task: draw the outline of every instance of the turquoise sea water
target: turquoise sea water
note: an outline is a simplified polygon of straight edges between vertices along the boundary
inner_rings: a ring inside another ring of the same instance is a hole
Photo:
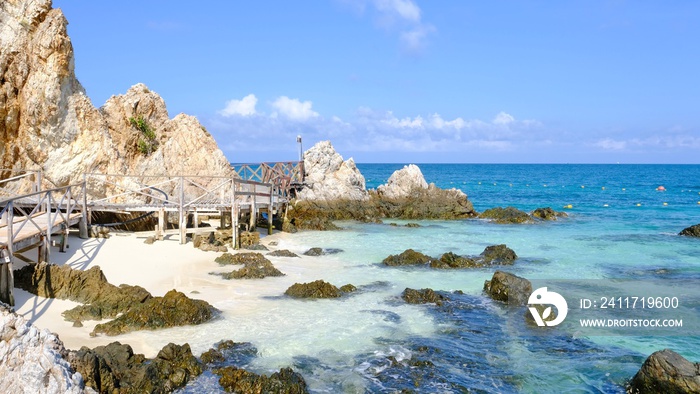
[[[685,326],[682,336],[583,336],[552,330],[543,335],[524,323],[523,310],[502,305],[485,298],[481,293],[484,281],[490,279],[496,268],[445,271],[422,268],[393,268],[380,265],[384,258],[411,248],[436,257],[449,251],[462,255],[477,255],[488,245],[505,243],[519,254],[516,263],[503,269],[530,279],[636,279],[678,289],[700,284],[700,240],[676,235],[684,228],[700,222],[700,165],[553,165],[425,164],[419,165],[427,181],[443,188],[459,188],[467,194],[478,211],[497,206],[513,206],[527,211],[546,206],[569,213],[569,217],[560,221],[525,225],[499,225],[480,220],[421,221],[418,228],[341,221],[342,232],[304,232],[281,238],[279,246],[299,253],[311,247],[339,248],[341,253],[320,257],[317,265],[286,273],[292,277],[322,279],[337,285],[353,283],[360,291],[342,300],[298,301],[279,296],[279,291],[271,289],[269,297],[252,297],[250,303],[269,310],[231,315],[210,328],[213,332],[231,330],[236,339],[251,341],[259,353],[244,366],[265,373],[289,365],[303,374],[313,392],[399,392],[404,389],[427,393],[468,392],[585,393],[589,392],[620,393],[650,353],[668,347],[695,361],[700,361],[700,327]],[[398,297],[406,287],[418,289],[430,287],[452,299],[442,305],[407,305]],[[385,182],[401,164],[357,164],[371,189]],[[184,392],[198,392],[209,386],[204,378]],[[700,314],[700,305],[694,304],[683,313]],[[665,192],[655,190],[663,184]]]

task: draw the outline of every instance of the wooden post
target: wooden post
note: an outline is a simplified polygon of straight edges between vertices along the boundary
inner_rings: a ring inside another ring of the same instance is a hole
[[[6,207],[7,233],[8,244],[6,249],[2,249],[2,256],[0,256],[0,301],[7,303],[11,306],[15,305],[14,295],[13,291],[14,287],[13,270],[12,258],[13,252],[13,216],[14,208],[11,200]]]
[[[268,235],[272,235],[273,233],[273,201],[274,197],[273,195],[274,189],[274,185],[270,183],[270,195],[268,209]]]
[[[47,208],[47,228],[43,243],[44,245],[44,251],[45,255],[43,257],[45,262],[50,263],[50,255],[51,239],[51,235],[53,231],[53,227],[55,218],[58,213],[52,218],[52,210],[51,193],[47,192],[46,204]]]
[[[232,239],[232,246],[235,250],[239,248],[238,238],[239,240],[239,219],[238,204],[236,200],[235,185],[235,178],[232,178],[232,191],[231,195],[232,195],[231,207]]]
[[[182,175],[180,178],[180,193],[179,216],[179,224],[180,244],[186,244],[186,220],[184,210],[184,178]]]
[[[256,231],[257,225],[256,221],[257,219],[256,202],[257,198],[256,191],[256,185],[257,184],[253,183],[252,194],[252,199],[250,207],[249,231]]]
[[[79,236],[81,239],[85,239],[89,238],[88,229],[88,218],[89,214],[87,210],[87,199],[86,178],[86,174],[83,174],[82,193],[82,212],[81,219],[79,225]]]

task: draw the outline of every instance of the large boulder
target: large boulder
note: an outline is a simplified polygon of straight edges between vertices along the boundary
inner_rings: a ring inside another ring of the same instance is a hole
[[[156,329],[187,325],[194,325],[206,322],[213,318],[214,308],[205,301],[189,299],[185,294],[172,289],[162,297],[151,298],[142,303],[134,305],[127,311],[115,319],[106,323],[96,325],[92,334],[95,335],[101,333],[111,336],[144,329]]]
[[[7,306],[0,304],[0,316],[1,320],[0,335],[0,385],[0,393],[56,393],[79,394],[85,392],[93,392],[89,389],[84,391],[84,384],[83,377],[74,371],[64,357],[68,352],[58,337],[54,334],[45,329],[41,330],[27,322],[24,317],[16,314]]]
[[[490,297],[495,300],[504,302],[513,305],[526,305],[529,297],[532,292],[532,286],[530,281],[526,279],[507,272],[500,271],[496,271],[493,275],[492,279],[484,282],[484,292]]]
[[[0,168],[42,170],[44,186],[65,185],[81,181],[84,173],[94,172],[116,174],[191,174],[230,175],[229,162],[212,137],[195,118],[182,114],[170,119],[162,98],[142,84],[133,85],[124,95],[111,97],[100,110],[95,108],[76,77],[73,47],[66,28],[68,23],[60,9],[53,9],[51,0],[17,0],[0,2],[0,120]],[[153,133],[153,151],[142,152],[139,140],[143,138],[143,133],[131,123],[130,118],[142,120]],[[28,191],[34,179],[24,178],[7,186],[4,191],[8,194]],[[112,185],[89,183],[89,191],[94,196],[103,196],[116,190]],[[1,172],[0,178],[5,178],[10,172]],[[121,185],[127,187],[135,184],[127,182]]]
[[[419,192],[428,188],[428,184],[425,179],[419,167],[413,164],[410,164],[395,172],[391,175],[386,184],[380,185],[377,189],[378,194],[384,199],[396,199],[409,197],[415,192]]]
[[[662,393],[671,394],[700,393],[700,363],[692,363],[677,353],[669,349],[665,349],[651,354],[646,360],[639,371],[632,379],[629,386],[628,393],[641,394]]]
[[[691,226],[682,230],[679,234],[680,235],[685,236],[700,237],[700,224],[696,224],[696,225]]]
[[[180,346],[171,343],[165,346],[154,359],[147,359],[141,354],[135,354],[129,345],[115,342],[111,344],[90,349],[84,346],[79,350],[70,352],[68,359],[72,367],[84,377],[87,386],[91,387],[101,393],[169,393],[185,385],[192,378],[202,374],[202,365],[193,355],[188,344]]]
[[[352,158],[344,161],[342,156],[336,152],[330,141],[321,141],[304,153],[304,182],[306,186],[298,193],[299,200],[325,201],[344,200],[365,201],[369,199],[365,184],[364,176],[358,170]]]

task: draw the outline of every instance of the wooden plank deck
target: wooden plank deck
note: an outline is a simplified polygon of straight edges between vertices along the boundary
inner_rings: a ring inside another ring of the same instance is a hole
[[[49,227],[49,220],[46,213],[33,215],[31,219],[24,216],[18,216],[13,218],[13,231],[17,231],[22,222],[25,222],[24,226],[14,236],[11,241],[8,236],[8,226],[4,224],[0,225],[0,245],[7,245],[11,242],[13,243],[12,250],[19,250],[35,243],[40,239],[41,235],[49,232],[54,233],[58,232],[63,224],[70,226],[78,223],[82,215],[81,213],[76,213],[59,215],[51,214],[52,220],[51,227]]]

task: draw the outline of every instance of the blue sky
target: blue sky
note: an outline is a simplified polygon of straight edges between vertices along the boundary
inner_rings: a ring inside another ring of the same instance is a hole
[[[165,99],[171,116],[184,112],[199,117],[231,162],[289,161],[298,158],[297,135],[302,135],[305,150],[317,141],[330,139],[340,153],[359,162],[576,163],[700,163],[700,1],[437,1],[415,0],[212,1],[189,2],[154,0],[138,2],[54,0],[54,7],[64,10],[75,52],[77,75],[96,107],[140,81]]]

